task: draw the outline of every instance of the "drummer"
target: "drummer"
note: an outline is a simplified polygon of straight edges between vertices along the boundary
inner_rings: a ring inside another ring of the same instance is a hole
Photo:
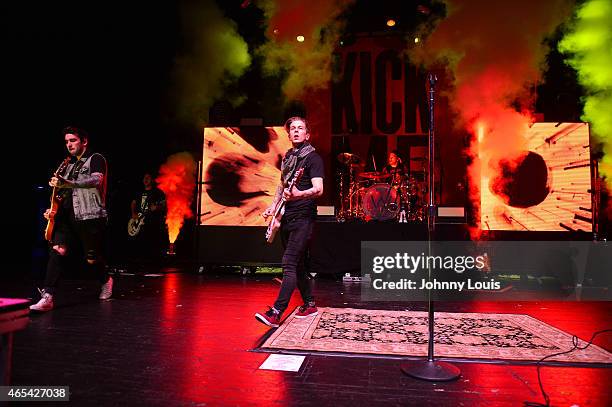
[[[398,154],[398,150],[393,150],[388,154],[387,164],[383,168],[382,172],[385,174],[391,174],[392,176],[391,180],[389,181],[393,186],[400,185],[402,180],[402,177],[408,174],[408,169],[403,163],[401,159]]]

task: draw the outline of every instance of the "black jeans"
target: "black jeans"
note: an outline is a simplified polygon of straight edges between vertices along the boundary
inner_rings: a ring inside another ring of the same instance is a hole
[[[163,266],[164,255],[168,249],[168,232],[163,221],[146,219],[141,226],[140,232],[135,236],[129,239],[129,243],[130,253],[128,258],[129,262],[129,268],[136,270],[139,269],[151,268],[154,270]]]
[[[283,278],[279,294],[277,299],[274,304],[274,308],[282,314],[288,306],[291,296],[297,285],[304,303],[314,302],[306,271],[305,262],[305,256],[309,241],[312,235],[314,224],[314,219],[304,216],[286,220],[284,218],[280,230],[283,245],[285,249],[282,260]]]
[[[84,255],[88,261],[87,265],[96,275],[101,284],[107,283],[109,277],[105,267],[104,246],[106,227],[106,219],[102,218],[79,221],[75,220],[73,216],[68,215],[60,216],[56,217],[56,222],[49,254],[49,258],[44,286],[46,292],[53,294],[57,285],[61,275],[67,266],[67,255]],[[56,244],[63,245],[67,248],[65,255],[61,255],[51,247]]]

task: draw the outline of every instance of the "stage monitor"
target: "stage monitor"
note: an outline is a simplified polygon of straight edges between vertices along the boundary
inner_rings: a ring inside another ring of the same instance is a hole
[[[527,142],[527,150],[516,168],[509,169],[506,174],[491,180],[481,175],[481,230],[526,231],[575,231],[592,232],[592,210],[591,163],[589,141],[589,127],[587,123],[534,123],[525,134]]]
[[[199,214],[200,225],[209,226],[267,226],[261,214],[271,203],[280,179],[280,165],[282,158],[291,145],[286,130],[282,127],[244,126],[242,127],[206,127],[204,133],[202,172],[201,177],[202,181]]]

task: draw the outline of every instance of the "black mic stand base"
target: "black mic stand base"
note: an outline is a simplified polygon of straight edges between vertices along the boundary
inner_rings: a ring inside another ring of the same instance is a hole
[[[461,373],[459,368],[449,363],[431,360],[416,360],[414,361],[407,361],[401,364],[400,367],[403,373],[414,378],[429,381],[450,381],[458,379]]]

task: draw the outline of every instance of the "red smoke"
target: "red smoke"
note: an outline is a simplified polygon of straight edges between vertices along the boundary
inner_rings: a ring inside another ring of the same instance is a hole
[[[355,0],[341,0],[337,1],[321,0],[277,0],[272,2],[268,7],[267,12],[269,16],[268,36],[271,38],[275,37],[280,40],[285,40],[294,41],[297,35],[303,35],[310,39],[310,35],[318,28],[329,23],[333,18],[339,14],[349,5]]]
[[[170,243],[174,243],[186,218],[191,218],[193,213],[190,207],[193,199],[195,184],[195,174],[196,164],[190,153],[184,152],[171,155],[160,168],[159,175],[156,180],[158,186],[166,195],[168,211],[166,223],[168,227]]]
[[[546,51],[543,40],[571,11],[565,0],[538,1],[520,0],[509,2],[493,2],[489,0],[447,0],[449,14],[426,39],[421,48],[414,51],[413,57],[430,65],[442,60],[446,60],[455,80],[454,87],[448,94],[453,109],[459,114],[461,127],[468,129],[474,137],[467,153],[475,159],[468,170],[471,186],[470,195],[473,206],[480,209],[480,180],[494,179],[499,172],[499,164],[502,159],[510,162],[523,151],[525,131],[532,120],[533,99],[530,91],[540,78],[542,65]]]

